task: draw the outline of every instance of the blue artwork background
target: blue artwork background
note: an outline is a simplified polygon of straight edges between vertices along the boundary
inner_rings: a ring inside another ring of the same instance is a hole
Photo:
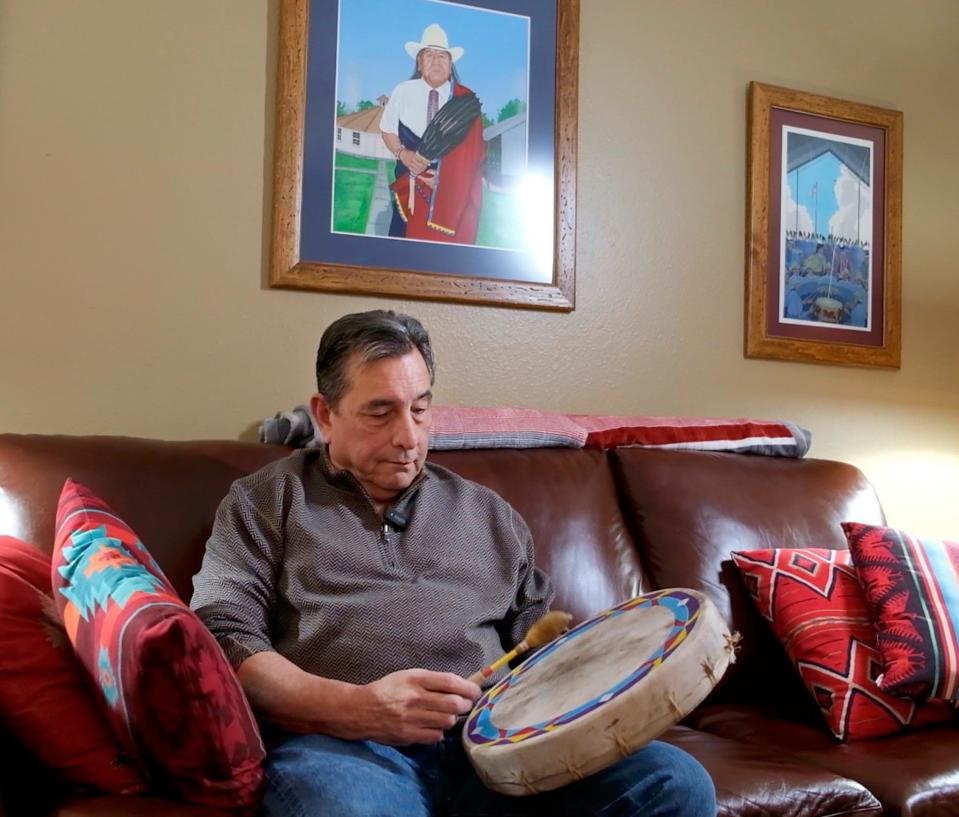
[[[356,9],[361,12],[368,0],[313,0],[310,7],[300,241],[300,258],[305,261],[548,283],[553,269],[543,269],[542,253],[380,238],[331,233],[333,143],[337,93],[336,84],[337,26],[339,8],[342,3],[347,23]],[[464,0],[459,5],[529,16],[528,165],[548,177],[553,178],[556,44],[556,0]],[[452,4],[420,0],[422,17],[400,24],[389,14],[365,22],[372,49],[392,52],[376,56],[376,71],[386,71],[382,93],[389,94],[396,83],[409,77],[414,65],[403,49],[406,41],[419,39],[426,24],[445,18],[446,13],[468,13],[474,21],[486,16],[482,25],[493,38],[499,14],[477,15],[473,9],[459,10]],[[509,76],[491,79],[488,96],[483,78],[469,69],[469,52],[456,65],[464,83],[478,92],[490,118],[496,117],[495,100],[508,93],[503,103],[517,94],[510,92]],[[492,49],[486,59],[494,59],[500,44],[496,40],[477,49]],[[448,31],[452,46],[465,42],[453,31]],[[354,23],[347,27],[347,36],[356,37]],[[515,30],[515,26],[505,25],[503,31]],[[358,98],[371,98],[366,92]]]

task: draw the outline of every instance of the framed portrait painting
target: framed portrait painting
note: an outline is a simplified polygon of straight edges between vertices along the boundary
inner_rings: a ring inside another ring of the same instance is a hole
[[[574,308],[576,151],[579,0],[281,0],[272,248],[270,286],[568,311]]]
[[[753,82],[749,92],[747,184],[746,356],[848,365],[898,368],[900,364],[902,151],[902,112],[801,92]]]

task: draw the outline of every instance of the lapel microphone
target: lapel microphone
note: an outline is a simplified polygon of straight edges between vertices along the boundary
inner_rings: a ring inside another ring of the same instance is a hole
[[[391,508],[384,513],[384,518],[394,530],[402,531],[406,529],[408,525],[409,519],[406,513],[395,508]]]

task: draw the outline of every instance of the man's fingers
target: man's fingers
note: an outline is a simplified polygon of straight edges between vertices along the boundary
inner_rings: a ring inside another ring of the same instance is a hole
[[[423,670],[423,675],[419,677],[422,684],[427,690],[457,695],[474,702],[481,696],[481,688],[476,684],[452,673],[442,673]]]
[[[452,727],[456,721],[456,715],[433,711],[424,710],[417,713],[415,717],[411,719],[415,726],[420,728],[444,730]]]
[[[460,715],[469,712],[473,706],[473,701],[458,695],[439,693],[427,693],[422,702],[423,709],[445,714],[454,715]]]
[[[410,730],[407,736],[408,743],[425,744],[437,743],[444,738],[444,731],[439,729],[418,728]]]
[[[474,703],[472,699],[459,696],[450,696],[452,700],[452,704],[455,708],[453,713],[459,715],[468,713],[472,710]]]

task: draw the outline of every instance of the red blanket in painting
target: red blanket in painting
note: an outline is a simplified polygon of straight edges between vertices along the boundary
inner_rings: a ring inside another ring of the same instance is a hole
[[[441,158],[435,173],[436,182],[433,191],[418,178],[416,182],[413,211],[409,212],[409,192],[410,176],[406,173],[390,185],[396,204],[406,225],[406,238],[466,244],[475,243],[482,202],[482,167],[485,157],[485,147],[482,130],[482,118],[478,117],[461,143]],[[453,93],[457,96],[472,92],[464,86],[456,84]]]

